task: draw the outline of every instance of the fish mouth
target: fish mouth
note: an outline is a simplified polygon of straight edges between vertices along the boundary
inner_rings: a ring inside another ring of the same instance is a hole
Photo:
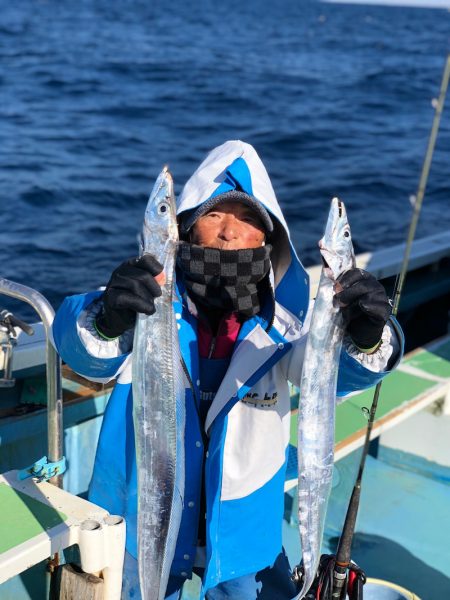
[[[329,279],[333,280],[335,279],[334,274],[332,268],[327,261],[324,255],[322,249],[322,253],[321,256],[323,269],[324,273]]]

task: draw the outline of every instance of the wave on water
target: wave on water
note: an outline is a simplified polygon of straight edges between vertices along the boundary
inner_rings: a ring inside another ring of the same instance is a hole
[[[136,233],[140,230],[148,195],[163,164],[170,165],[177,195],[209,150],[229,139],[241,139],[253,144],[267,168],[299,255],[306,266],[320,261],[316,242],[322,236],[331,197],[338,196],[345,202],[357,251],[371,251],[404,241],[411,213],[410,194],[415,194],[433,117],[432,100],[438,93],[449,42],[450,14],[443,11],[368,5],[322,3],[317,0],[204,1],[205,11],[193,10],[190,3],[174,0],[169,11],[163,3],[140,0],[80,0],[76,3],[24,1],[3,3],[0,30],[0,77],[2,96],[0,107],[0,189],[2,276],[40,290],[56,308],[65,295],[94,289],[106,283],[114,267],[137,252]],[[450,112],[445,106],[417,236],[450,229],[448,158],[450,143]],[[436,5],[440,0],[428,0],[426,6]]]

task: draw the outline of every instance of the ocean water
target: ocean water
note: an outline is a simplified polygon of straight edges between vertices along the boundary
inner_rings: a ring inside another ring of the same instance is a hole
[[[174,174],[177,193],[210,148],[228,139],[242,139],[253,144],[265,163],[291,229],[294,244],[306,265],[318,262],[317,241],[322,233],[331,196],[338,195],[346,202],[357,252],[372,250],[403,241],[411,212],[410,195],[416,191],[433,117],[432,100],[438,93],[450,37],[450,11],[320,3],[315,0],[191,2],[160,3],[149,0],[82,0],[70,2],[20,0],[2,3],[0,23],[0,142],[1,276],[38,288],[56,308],[65,295],[93,289],[107,282],[111,270],[122,260],[136,254],[136,233],[140,228],[147,197],[160,168],[167,163]],[[421,237],[450,227],[450,98],[443,117],[418,233]],[[28,317],[32,313],[20,304],[17,314]],[[12,305],[1,297],[0,307]]]

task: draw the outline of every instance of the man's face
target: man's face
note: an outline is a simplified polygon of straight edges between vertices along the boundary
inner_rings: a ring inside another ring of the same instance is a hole
[[[192,229],[191,242],[201,246],[229,250],[256,248],[262,246],[265,238],[265,230],[258,216],[249,206],[236,202],[231,201],[218,204],[214,209],[199,218],[195,223]]]

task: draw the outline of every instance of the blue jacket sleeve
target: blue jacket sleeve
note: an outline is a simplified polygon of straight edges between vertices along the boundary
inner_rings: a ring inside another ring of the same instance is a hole
[[[396,319],[391,317],[389,322],[392,327],[397,338],[398,344],[397,354],[394,358],[392,367],[389,370],[378,372],[371,371],[345,351],[341,352],[337,386],[337,396],[344,396],[352,392],[363,390],[374,386],[397,367],[403,355],[404,349],[404,336],[401,328]]]
[[[111,358],[103,358],[97,357],[90,353],[82,341],[78,333],[77,322],[80,315],[91,303],[101,296],[102,292],[92,292],[87,294],[70,296],[65,299],[56,313],[53,325],[53,337],[56,348],[62,359],[76,372],[88,378],[110,380],[116,376],[128,354],[124,354]]]

